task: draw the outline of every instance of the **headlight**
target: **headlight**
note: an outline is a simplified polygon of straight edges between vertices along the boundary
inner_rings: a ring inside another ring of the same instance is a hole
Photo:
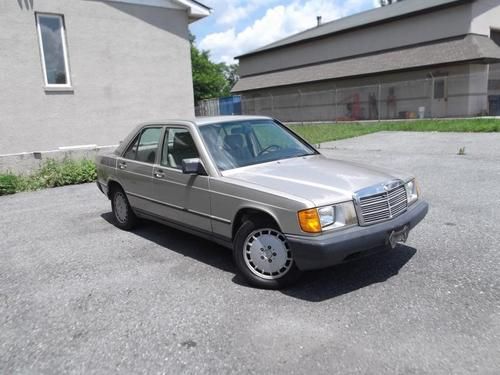
[[[322,207],[317,209],[320,222],[322,228],[328,227],[328,226],[332,225],[335,221],[335,207],[333,206],[325,206],[327,207]]]
[[[299,211],[298,214],[299,223],[302,231],[309,233],[319,233],[325,230],[336,229],[352,225],[357,225],[357,217],[352,200],[344,203]]]
[[[417,183],[415,179],[413,179],[405,184],[407,195],[408,206],[412,204],[418,200],[419,193]]]

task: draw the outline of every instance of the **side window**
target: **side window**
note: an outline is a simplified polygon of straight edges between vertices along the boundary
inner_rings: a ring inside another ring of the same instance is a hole
[[[156,154],[160,142],[160,138],[162,129],[160,128],[146,128],[142,133],[140,139],[137,149],[137,155],[136,160],[139,161],[153,164],[156,158]]]
[[[135,160],[142,162],[153,164],[155,161],[158,148],[160,142],[160,138],[162,130],[161,128],[145,128],[142,132],[132,143],[124,154],[124,158]]]
[[[139,138],[139,136],[136,136],[136,137],[132,143],[130,145],[126,151],[123,156],[124,158],[129,159],[135,160],[136,159],[137,149]]]
[[[167,128],[164,139],[161,160],[161,165],[172,168],[178,169],[182,169],[182,160],[190,158],[198,158],[199,154],[197,150],[189,130],[182,128]]]

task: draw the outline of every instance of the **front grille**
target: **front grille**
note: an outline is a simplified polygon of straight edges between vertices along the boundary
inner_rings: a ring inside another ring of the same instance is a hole
[[[388,220],[397,216],[406,211],[407,207],[407,196],[405,186],[403,185],[392,190],[374,195],[370,196],[360,197],[359,202],[360,209],[364,225],[373,224],[377,222]]]

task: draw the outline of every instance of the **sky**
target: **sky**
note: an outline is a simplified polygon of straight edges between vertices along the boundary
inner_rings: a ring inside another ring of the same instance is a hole
[[[322,21],[326,22],[370,9],[378,5],[379,0],[200,0],[206,5],[212,8],[212,15],[190,25],[190,29],[196,38],[196,43],[199,48],[210,51],[212,61],[216,62],[235,63],[234,57],[258,48],[285,37],[315,26],[317,23],[316,16],[322,16]]]

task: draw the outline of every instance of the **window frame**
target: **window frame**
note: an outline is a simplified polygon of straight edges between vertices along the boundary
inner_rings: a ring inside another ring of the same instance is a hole
[[[38,36],[38,41],[41,57],[43,78],[44,80],[44,87],[49,89],[66,88],[72,88],[72,83],[70,70],[69,65],[69,59],[67,47],[67,42],[65,20],[63,14],[46,13],[42,12],[36,12],[35,15],[37,32]],[[58,19],[60,24],[60,29],[61,33],[63,54],[64,60],[64,64],[66,76],[66,84],[49,83],[48,80],[47,69],[45,59],[45,53],[43,43],[40,20],[40,17],[45,17],[49,18]]]

